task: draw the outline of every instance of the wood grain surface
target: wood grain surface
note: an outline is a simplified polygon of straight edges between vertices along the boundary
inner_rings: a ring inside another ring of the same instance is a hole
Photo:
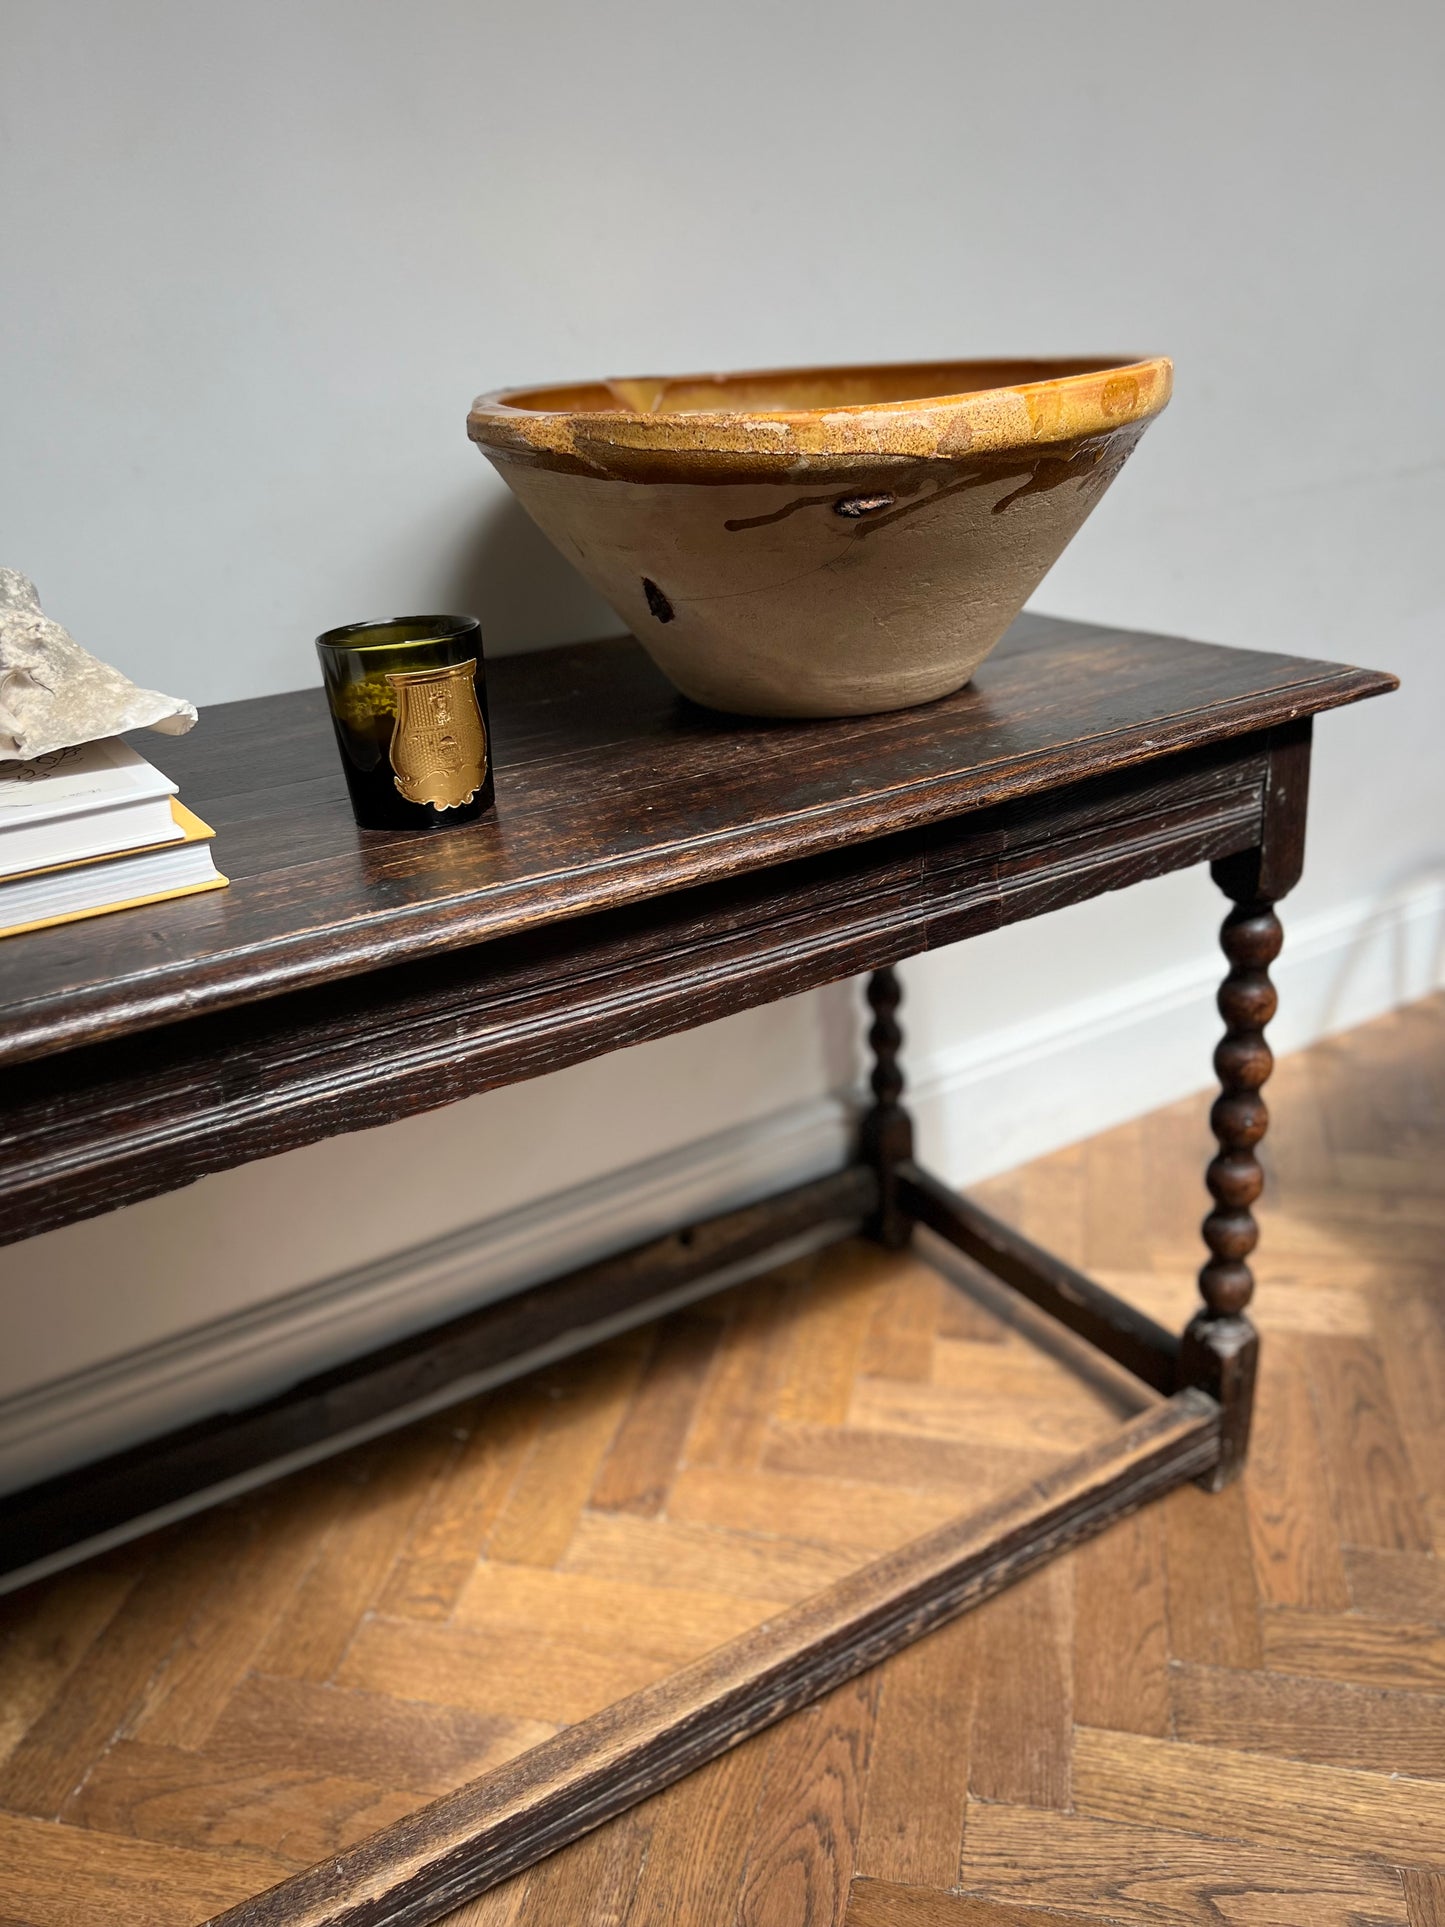
[[[355,829],[319,690],[211,708],[191,737],[147,745],[218,835],[216,849],[232,888],[213,896],[71,925],[0,945],[0,1063],[456,949],[930,823],[1334,707],[1393,688],[1392,677],[1315,661],[1205,645],[1025,615],[964,692],[923,709],[826,723],[748,723],[685,705],[630,639],[552,650],[488,666],[498,779],[496,815],[463,831],[422,838]]]

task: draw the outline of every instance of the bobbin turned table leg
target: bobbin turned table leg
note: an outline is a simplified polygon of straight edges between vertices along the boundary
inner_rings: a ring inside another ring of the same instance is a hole
[[[1211,1255],[1198,1276],[1204,1307],[1185,1329],[1180,1364],[1180,1383],[1199,1386],[1218,1399],[1223,1411],[1220,1462],[1204,1483],[1216,1491],[1239,1473],[1247,1450],[1258,1356],[1258,1337],[1246,1311],[1255,1287],[1248,1259],[1259,1240],[1251,1208],[1262,1192],[1263,1173],[1255,1153],[1269,1122],[1261,1090],[1274,1065],[1263,1031],[1278,1006],[1268,968],[1280,952],[1283,931],[1271,903],[1262,899],[1236,905],[1224,921],[1220,940],[1231,966],[1217,999],[1227,1028],[1213,1059],[1222,1090],[1211,1111],[1211,1125],[1220,1149],[1208,1167],[1206,1182],[1215,1202],[1201,1228]]]
[[[1247,1451],[1258,1357],[1258,1336],[1246,1313],[1255,1285],[1248,1260],[1259,1238],[1251,1208],[1263,1190],[1263,1174],[1255,1153],[1268,1125],[1268,1113],[1260,1092],[1274,1065],[1262,1032],[1275,1013],[1277,999],[1268,968],[1280,953],[1283,933],[1273,906],[1297,884],[1303,868],[1311,741],[1311,719],[1302,717],[1271,731],[1259,839],[1253,846],[1210,865],[1215,882],[1234,905],[1221,929],[1221,945],[1231,965],[1217,999],[1226,1028],[1213,1060],[1222,1089],[1210,1115],[1219,1150],[1208,1168],[1207,1181],[1214,1203],[1202,1227],[1210,1255],[1198,1278],[1204,1306],[1183,1333],[1178,1383],[1208,1391],[1223,1408],[1220,1459],[1214,1472],[1199,1482],[1216,1491],[1239,1475]]]
[[[875,1168],[879,1182],[879,1208],[864,1228],[867,1234],[889,1249],[899,1249],[911,1239],[914,1219],[901,1207],[898,1179],[899,1167],[913,1157],[912,1121],[900,1102],[904,1081],[898,1061],[903,1036],[895,1015],[901,999],[901,987],[893,967],[884,967],[871,974],[866,995],[874,1017],[867,1037],[874,1059],[870,1080],[874,1101],[862,1120],[859,1143],[861,1159]]]

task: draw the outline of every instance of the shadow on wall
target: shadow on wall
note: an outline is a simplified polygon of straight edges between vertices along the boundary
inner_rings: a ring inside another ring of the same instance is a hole
[[[814,1012],[821,1044],[826,1086],[831,1094],[854,1098],[865,1106],[869,1097],[866,1086],[871,1060],[864,1044],[870,1015],[860,987],[867,979],[855,979],[829,985],[814,993]]]
[[[440,578],[442,608],[476,614],[482,623],[485,648],[492,655],[522,653],[562,643],[625,634],[625,625],[550,542],[510,494],[497,492],[479,511]]]

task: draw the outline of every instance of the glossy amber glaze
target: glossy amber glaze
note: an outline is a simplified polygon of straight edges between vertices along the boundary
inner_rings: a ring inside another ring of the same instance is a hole
[[[488,453],[619,478],[673,472],[679,479],[795,468],[800,461],[810,471],[884,460],[941,458],[1074,440],[1153,418],[1170,398],[1171,362],[1157,358],[1137,361],[965,362],[776,371],[730,375],[625,378],[593,383],[507,390],[479,398],[469,416],[469,434]]]
[[[711,706],[770,716],[847,714],[907,706],[959,688],[997,640],[1169,398],[1173,372],[1167,359],[958,362],[625,379],[501,391],[474,404],[468,429],[538,523],[609,601],[683,692]]]

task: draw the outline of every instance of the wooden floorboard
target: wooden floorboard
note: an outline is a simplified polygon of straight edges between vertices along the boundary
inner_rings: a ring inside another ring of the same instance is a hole
[[[956,1261],[853,1244],[815,1256],[274,1487],[0,1600],[0,1927],[190,1927],[428,1801],[517,1760],[619,1693],[655,1684],[926,1529],[1037,1479],[1128,1423],[1120,1389],[1032,1342],[1034,1313],[942,1282]],[[1221,1496],[1179,1491],[449,1916],[447,1927],[1037,1927],[1442,1927],[1445,1882],[1445,999],[1434,999],[1281,1063],[1272,1086],[1258,1309],[1265,1342],[1257,1447],[1242,1484]],[[1205,1096],[1009,1174],[980,1191],[988,1208],[1167,1324],[1188,1310],[1209,1138]]]
[[[323,1860],[269,1894],[227,1912],[217,1927],[425,1927],[453,1907],[559,1848],[792,1712],[809,1705],[843,1707],[851,1734],[859,1701],[841,1690],[857,1673],[1004,1588],[1027,1608],[1068,1593],[1046,1562],[1120,1514],[1213,1471],[1219,1456],[1220,1408],[1199,1392],[1187,1388],[1020,1490],[903,1544],[655,1682],[629,1685],[623,1673],[582,1674],[570,1645],[529,1633],[504,1643],[499,1633],[440,1649],[438,1630],[372,1623],[359,1632],[356,1651],[381,1644],[380,1678],[364,1670],[365,1684],[417,1698],[440,1670],[448,1699],[484,1695],[500,1673],[508,1703],[536,1707],[547,1682],[562,1674],[576,1698],[555,1738],[367,1837],[346,1818],[356,1844],[337,1836]],[[994,1715],[1017,1726],[1020,1705],[1033,1717],[1016,1752],[1026,1776],[1040,1731],[1052,1738],[1044,1785],[1057,1795],[1067,1777],[1068,1725],[1026,1657],[1034,1644],[1032,1619],[1022,1639],[1007,1640],[1009,1690]],[[824,1829],[823,1863],[806,1878],[830,1881],[857,1826],[830,1810],[775,1850],[773,1861],[793,1867],[806,1840]],[[865,1757],[871,1716],[836,1771],[849,1817],[862,1796],[848,1777]],[[792,1783],[813,1786],[806,1758],[793,1759],[786,1737],[778,1741]],[[780,1797],[764,1789],[763,1810],[776,1819]]]

